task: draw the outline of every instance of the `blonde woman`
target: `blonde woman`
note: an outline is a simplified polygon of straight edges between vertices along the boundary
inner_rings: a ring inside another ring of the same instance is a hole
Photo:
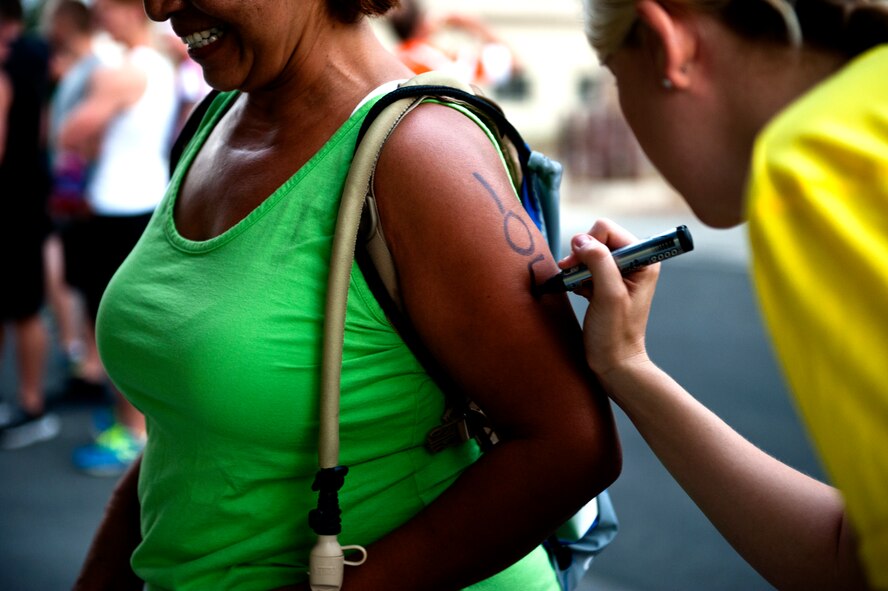
[[[632,240],[626,231],[605,219],[572,241],[573,253],[561,265],[585,262],[594,274],[585,329],[588,362],[612,397],[624,410],[666,467],[739,553],[776,587],[805,589],[888,588],[888,324],[888,77],[888,6],[883,2],[808,0],[624,0],[586,0],[587,34],[601,61],[616,76],[622,110],[648,156],[706,225],[729,228],[748,219],[752,254],[752,270],[765,318],[800,413],[836,489],[807,477],[761,452],[707,410],[649,359],[644,344],[645,327],[658,270],[651,267],[623,281],[607,252]]]

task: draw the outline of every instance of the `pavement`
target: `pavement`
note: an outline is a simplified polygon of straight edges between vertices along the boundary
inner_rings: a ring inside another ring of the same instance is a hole
[[[713,265],[725,266],[743,272],[747,266],[749,255],[744,225],[729,229],[713,229],[700,222],[679,196],[658,177],[650,176],[638,180],[596,181],[576,181],[566,178],[562,187],[561,235],[565,244],[562,249],[562,254],[566,254],[570,237],[577,233],[586,232],[598,218],[608,218],[618,223],[640,238],[650,236],[673,228],[678,225],[687,225],[694,239],[695,247],[692,255],[682,257],[674,262]],[[675,263],[671,261],[664,266],[670,267]]]
[[[651,179],[640,182],[583,184],[567,182],[563,200],[562,233],[565,239],[588,228],[597,217],[611,217],[640,237],[655,234],[680,224],[688,225],[695,239],[695,251],[664,264],[649,325],[648,344],[652,358],[701,400],[754,443],[788,463],[816,477],[822,474],[793,410],[761,325],[745,267],[747,259],[743,230],[716,231],[703,227],[663,184]],[[63,425],[58,438],[17,451],[0,453],[0,591],[56,591],[70,588],[115,481],[77,474],[69,460],[74,447],[89,440],[92,405],[66,403],[59,397],[64,369],[58,351],[53,349],[48,388]],[[772,588],[738,557],[664,470],[623,414],[616,410],[624,451],[624,472],[610,490],[621,524],[617,538],[594,563],[594,585],[579,591],[648,591],[675,590],[758,591]],[[8,398],[14,390],[14,377],[8,352],[0,360],[0,398]],[[584,300],[570,296],[579,316],[584,312]]]

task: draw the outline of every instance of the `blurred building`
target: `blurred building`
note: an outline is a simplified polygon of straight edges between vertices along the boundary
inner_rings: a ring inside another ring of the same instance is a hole
[[[584,35],[581,0],[514,0],[507,2],[492,0],[424,0],[424,5],[432,17],[453,13],[467,14],[483,21],[511,48],[523,71],[521,80],[505,92],[487,90],[503,108],[531,145],[557,158],[564,164],[569,182],[600,179],[632,179],[652,176],[652,170],[621,115],[610,75],[598,62]],[[378,22],[380,38],[392,43],[392,34]],[[455,36],[450,43],[467,42]]]

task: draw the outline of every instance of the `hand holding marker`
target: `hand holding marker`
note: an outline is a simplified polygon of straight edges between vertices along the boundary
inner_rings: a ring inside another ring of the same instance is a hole
[[[622,274],[627,275],[644,266],[660,262],[689,251],[693,250],[693,240],[687,227],[682,225],[671,231],[659,234],[620,248],[613,251],[612,255]],[[572,291],[591,278],[591,274],[584,265],[577,265],[558,274],[539,286],[538,290],[540,294]]]

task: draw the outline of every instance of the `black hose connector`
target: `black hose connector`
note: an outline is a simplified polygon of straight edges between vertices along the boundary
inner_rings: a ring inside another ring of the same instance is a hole
[[[342,488],[348,469],[345,465],[332,468],[326,468],[318,471],[311,489],[318,492],[318,501],[317,508],[309,511],[309,525],[317,535],[338,535],[341,531],[341,510],[339,504],[338,491]]]

